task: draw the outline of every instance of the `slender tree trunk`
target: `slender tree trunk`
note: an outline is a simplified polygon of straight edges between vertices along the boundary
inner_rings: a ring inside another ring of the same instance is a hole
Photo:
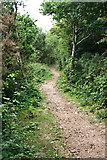
[[[76,47],[81,43],[91,36],[93,34],[91,33],[85,37],[83,38],[78,42],[77,41],[78,30],[77,26],[74,25],[73,28],[73,36],[72,47],[71,60],[71,71],[73,67],[73,63],[76,52]]]
[[[73,44],[72,49],[71,59],[73,60],[73,59],[75,55],[76,49],[76,45],[74,41],[71,43]]]
[[[76,51],[77,37],[77,28],[74,24],[73,29],[73,37],[72,48],[71,59],[70,70],[74,69],[73,68],[73,63]]]

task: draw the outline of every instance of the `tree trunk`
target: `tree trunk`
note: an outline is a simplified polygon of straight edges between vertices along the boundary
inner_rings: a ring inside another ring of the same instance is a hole
[[[73,68],[73,61],[75,56],[76,50],[77,36],[77,28],[74,24],[73,29],[73,36],[72,49],[71,58],[71,62],[70,67],[71,65],[70,70],[74,69]]]
[[[71,59],[73,60],[73,59],[75,55],[76,49],[76,45],[74,41],[71,43],[73,44],[72,49]]]

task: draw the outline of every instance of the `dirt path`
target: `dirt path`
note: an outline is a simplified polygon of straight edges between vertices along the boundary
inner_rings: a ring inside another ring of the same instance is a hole
[[[91,123],[87,120],[85,118],[86,115],[84,113],[80,113],[78,109],[73,103],[69,101],[58,93],[58,90],[56,86],[56,80],[58,79],[59,75],[57,71],[55,71],[55,68],[52,68],[51,70],[54,75],[53,79],[47,82],[43,85],[43,90],[47,96],[50,103],[49,105],[51,110],[58,118],[58,122],[61,128],[63,128],[64,136],[69,147],[66,149],[66,152],[69,152],[69,157],[65,157],[68,158],[105,158],[105,128],[104,124],[99,124]]]

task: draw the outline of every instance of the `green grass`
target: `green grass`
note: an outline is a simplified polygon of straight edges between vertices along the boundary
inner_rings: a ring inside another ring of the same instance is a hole
[[[29,112],[29,110],[23,110],[18,116],[18,120],[17,122],[19,127],[17,129],[19,130],[19,134],[23,136],[24,135],[23,145],[28,146],[32,151],[32,158],[47,158],[60,157],[60,152],[57,148],[56,146],[61,144],[63,142],[61,142],[63,138],[61,135],[61,131],[62,132],[58,127],[55,116],[45,107],[40,108],[36,109],[35,110],[33,116]]]

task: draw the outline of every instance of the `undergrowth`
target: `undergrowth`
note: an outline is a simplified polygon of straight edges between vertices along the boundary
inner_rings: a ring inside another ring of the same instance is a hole
[[[26,66],[27,80],[29,82],[25,83],[24,81],[19,81],[18,85],[14,85],[17,81],[17,75],[15,74],[9,74],[9,75],[5,82],[4,88],[3,90],[7,91],[7,95],[3,94],[3,105],[2,103],[3,111],[3,143],[2,148],[3,146],[3,160],[9,160],[13,159],[17,160],[22,159],[20,160],[27,159],[32,160],[36,158],[51,157],[49,158],[58,157],[59,155],[59,150],[55,148],[56,143],[56,139],[57,139],[61,132],[56,125],[54,116],[42,105],[41,101],[43,98],[39,90],[40,84],[46,80],[51,78],[53,76],[52,75],[48,67],[46,65],[36,64],[29,64]],[[9,89],[11,89],[10,91],[11,95],[9,97]],[[9,84],[12,80],[12,78],[14,83]],[[60,138],[59,136],[59,140],[60,142]]]
[[[104,119],[107,118],[107,104],[105,103],[107,96],[107,76],[106,72],[107,68],[107,59],[98,55],[88,57],[87,58],[88,54],[85,54],[81,59],[77,60],[74,61],[74,67],[71,72],[70,69],[69,64],[61,71],[61,75],[58,81],[58,84],[59,88],[63,89],[63,91],[69,93],[70,97],[74,96],[78,99],[79,99],[81,106],[83,106],[84,110],[86,108],[88,108],[90,112],[94,113],[97,117],[98,118]]]

